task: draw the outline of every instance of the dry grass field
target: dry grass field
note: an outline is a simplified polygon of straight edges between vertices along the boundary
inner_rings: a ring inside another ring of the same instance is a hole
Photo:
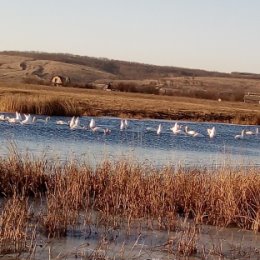
[[[260,106],[256,104],[247,104],[240,102],[221,102],[210,100],[181,97],[156,95],[136,93],[129,93],[113,91],[91,90],[79,88],[45,86],[28,84],[14,83],[0,83],[0,110],[3,112],[13,112],[17,111],[25,113],[31,113],[53,115],[76,115],[111,116],[141,118],[149,118],[198,121],[210,121],[236,123],[251,124],[260,124]]]
[[[32,58],[28,58],[23,56],[17,56],[1,55],[0,53],[0,80],[10,82],[28,82],[49,83],[52,76],[57,75],[69,75],[70,79],[74,85],[84,85],[83,82],[94,81],[101,78],[112,79],[116,77],[108,72],[99,70],[95,68],[78,64],[73,64],[62,62],[50,60],[36,60]]]
[[[220,77],[206,76],[202,77],[188,76],[181,76],[177,77],[166,77],[158,79],[134,80],[112,80],[112,89],[128,92],[136,92],[151,93],[159,95],[178,96],[187,97],[207,99],[211,100],[234,101],[242,102],[244,99],[244,95],[249,92],[260,93],[260,83],[259,79],[249,78]]]

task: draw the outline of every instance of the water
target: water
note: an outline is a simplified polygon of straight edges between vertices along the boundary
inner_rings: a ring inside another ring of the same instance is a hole
[[[247,136],[241,140],[235,140],[234,136],[241,133],[242,128],[255,131],[256,126],[246,126],[226,124],[179,122],[179,124],[186,125],[204,135],[204,138],[196,138],[189,136],[177,136],[172,133],[170,129],[176,121],[156,120],[128,120],[129,126],[127,130],[119,131],[120,119],[104,117],[95,118],[96,125],[111,128],[111,134],[95,133],[87,129],[80,129],[72,130],[66,125],[56,125],[56,120],[62,120],[67,121],[71,118],[61,117],[51,117],[50,121],[46,124],[39,122],[33,125],[12,124],[5,122],[0,122],[1,133],[0,136],[0,145],[1,143],[0,155],[5,156],[8,154],[10,143],[15,143],[19,152],[28,152],[37,156],[44,156],[57,160],[66,160],[71,159],[84,160],[94,165],[105,159],[117,160],[121,158],[159,166],[166,165],[201,166],[237,165],[246,166],[250,165],[260,167],[260,135]],[[217,134],[215,138],[211,139],[207,136],[207,128],[211,128],[212,126],[216,127]],[[147,131],[147,128],[157,128],[160,122],[162,125],[162,134],[157,136],[156,131]],[[80,124],[83,126],[88,126],[90,121],[90,117],[80,117]]]

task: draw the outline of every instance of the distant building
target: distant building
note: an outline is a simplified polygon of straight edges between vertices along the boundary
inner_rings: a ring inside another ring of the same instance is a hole
[[[260,93],[252,93],[250,92],[245,95],[244,96],[244,102],[247,103],[253,103],[260,104]]]
[[[65,77],[58,75],[54,76],[53,76],[51,80],[51,82],[53,86],[63,86],[67,85],[70,81],[69,77]]]

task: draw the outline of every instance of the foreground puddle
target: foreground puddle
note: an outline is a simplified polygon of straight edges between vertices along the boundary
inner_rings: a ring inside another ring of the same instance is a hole
[[[174,231],[156,230],[151,230],[147,228],[147,223],[142,227],[141,223],[136,223],[136,226],[129,229],[127,226],[119,229],[115,228],[89,226],[79,227],[68,231],[67,236],[59,239],[49,239],[43,236],[37,237],[37,241],[33,249],[30,254],[18,255],[6,255],[1,259],[103,259],[142,259],[146,260],[173,259],[260,259],[260,234],[235,228],[222,228],[204,225],[195,225],[184,220],[179,220]]]

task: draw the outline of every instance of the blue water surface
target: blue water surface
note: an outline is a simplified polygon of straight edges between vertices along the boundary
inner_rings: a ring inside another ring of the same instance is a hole
[[[156,120],[128,120],[129,125],[127,129],[122,131],[120,129],[120,118],[101,117],[95,118],[96,125],[109,128],[111,132],[108,136],[101,133],[95,133],[88,128],[91,117],[80,117],[80,125],[84,128],[72,130],[66,125],[57,125],[55,121],[60,120],[69,121],[71,118],[61,117],[51,117],[50,121],[46,124],[40,122],[30,125],[13,124],[6,122],[0,122],[1,133],[0,138],[1,147],[0,152],[1,156],[7,156],[10,150],[10,146],[14,143],[19,152],[23,153],[27,152],[36,156],[43,156],[55,160],[64,161],[72,159],[83,160],[95,165],[105,159],[116,160],[125,159],[159,166],[166,165],[201,166],[199,167],[210,166],[228,165],[239,166],[251,166],[260,167],[260,135],[247,135],[243,140],[236,140],[234,136],[241,133],[243,129],[255,131],[257,126],[249,126],[213,123],[195,123],[178,121],[178,123],[191,129],[197,131],[206,137],[200,138],[196,138],[189,136],[174,135],[170,129],[176,121]],[[215,126],[217,134],[215,138],[211,139],[207,136],[207,129]],[[157,128],[159,124],[163,125],[161,135],[157,135],[155,130],[147,130],[147,128]],[[45,118],[38,115],[37,118]]]

